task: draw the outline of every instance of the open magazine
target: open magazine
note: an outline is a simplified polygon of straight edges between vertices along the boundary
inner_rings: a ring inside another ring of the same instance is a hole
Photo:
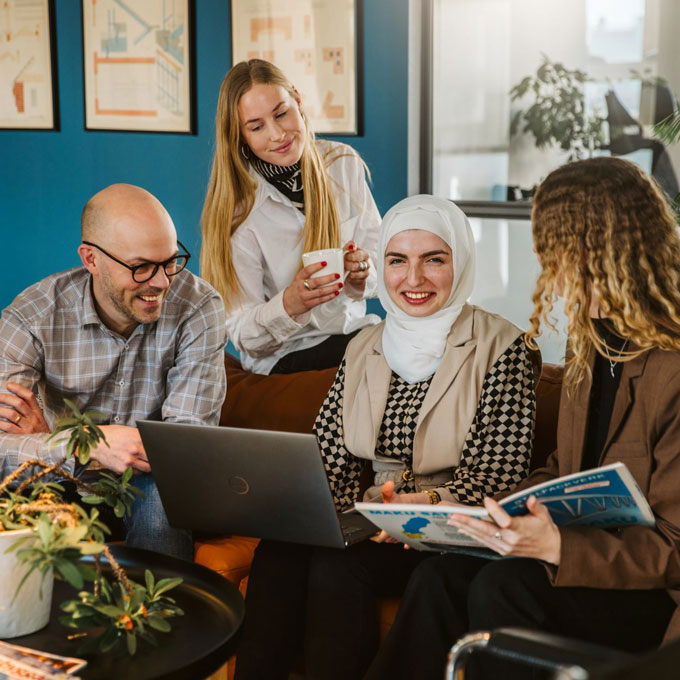
[[[87,662],[82,659],[61,656],[0,641],[0,680],[79,680],[75,673],[85,667]]]
[[[655,526],[654,516],[646,500],[625,464],[618,462],[606,466],[569,475],[539,484],[506,497],[499,503],[510,516],[526,515],[526,501],[530,495],[536,496],[546,507],[557,526],[579,525],[606,528],[634,525]],[[359,502],[354,506],[371,521],[392,536],[418,550],[448,551],[452,550],[490,556],[495,554],[473,538],[467,536],[446,523],[452,514],[464,514],[487,520],[489,515],[483,507],[473,506],[428,505],[367,503]]]

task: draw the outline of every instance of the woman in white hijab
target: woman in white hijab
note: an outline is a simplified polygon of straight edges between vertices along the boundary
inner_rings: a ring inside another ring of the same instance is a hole
[[[501,317],[468,304],[475,277],[474,241],[468,220],[459,208],[448,200],[422,195],[405,199],[390,209],[383,220],[378,248],[378,295],[387,315],[384,322],[362,331],[350,344],[316,422],[315,430],[338,510],[346,509],[359,499],[359,484],[364,466],[370,461],[374,480],[364,499],[424,503],[452,502],[479,505],[483,498],[514,487],[528,473],[535,415],[534,379],[535,363],[525,343],[523,331]],[[305,637],[305,669],[309,677],[362,678],[378,646],[377,595],[400,594],[414,568],[429,554],[402,550],[400,546],[365,542],[343,551],[263,542],[257,550],[247,592],[247,611],[260,613],[266,627],[247,620],[238,652],[237,678],[284,676],[296,641]],[[282,574],[287,582],[287,597],[281,597]],[[262,659],[261,649],[268,649],[267,659]]]

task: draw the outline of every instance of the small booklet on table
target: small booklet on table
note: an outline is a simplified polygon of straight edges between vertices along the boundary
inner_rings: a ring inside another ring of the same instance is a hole
[[[646,500],[625,464],[618,462],[606,466],[561,477],[515,493],[502,500],[500,504],[510,516],[526,515],[526,500],[533,494],[547,507],[554,522],[559,526],[579,525],[606,528],[635,525],[655,526],[654,516]],[[463,534],[446,522],[452,514],[464,514],[487,520],[489,515],[483,507],[472,506],[358,503],[354,506],[375,524],[392,536],[418,550],[466,552],[486,557],[499,556],[474,539]]]
[[[86,666],[87,662],[83,659],[61,656],[16,645],[0,640],[0,680],[79,680],[75,674]]]

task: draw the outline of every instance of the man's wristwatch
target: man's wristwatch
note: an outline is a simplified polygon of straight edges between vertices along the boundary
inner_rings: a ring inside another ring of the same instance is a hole
[[[425,490],[424,492],[428,495],[430,504],[437,504],[441,502],[441,497],[439,493],[435,490],[430,489],[432,490]]]

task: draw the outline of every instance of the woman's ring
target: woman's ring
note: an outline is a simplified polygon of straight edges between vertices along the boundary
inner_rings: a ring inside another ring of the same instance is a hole
[[[18,414],[15,420],[14,421],[14,425],[17,426],[18,426],[22,418],[22,414]]]
[[[359,271],[366,271],[368,268],[368,263],[364,260],[363,260],[359,262],[359,267],[360,267]]]
[[[502,540],[502,536],[500,531],[498,531],[494,533],[493,537],[497,540]]]
[[[312,290],[309,284],[309,280],[307,278],[303,283],[304,287],[309,291],[311,291]]]

